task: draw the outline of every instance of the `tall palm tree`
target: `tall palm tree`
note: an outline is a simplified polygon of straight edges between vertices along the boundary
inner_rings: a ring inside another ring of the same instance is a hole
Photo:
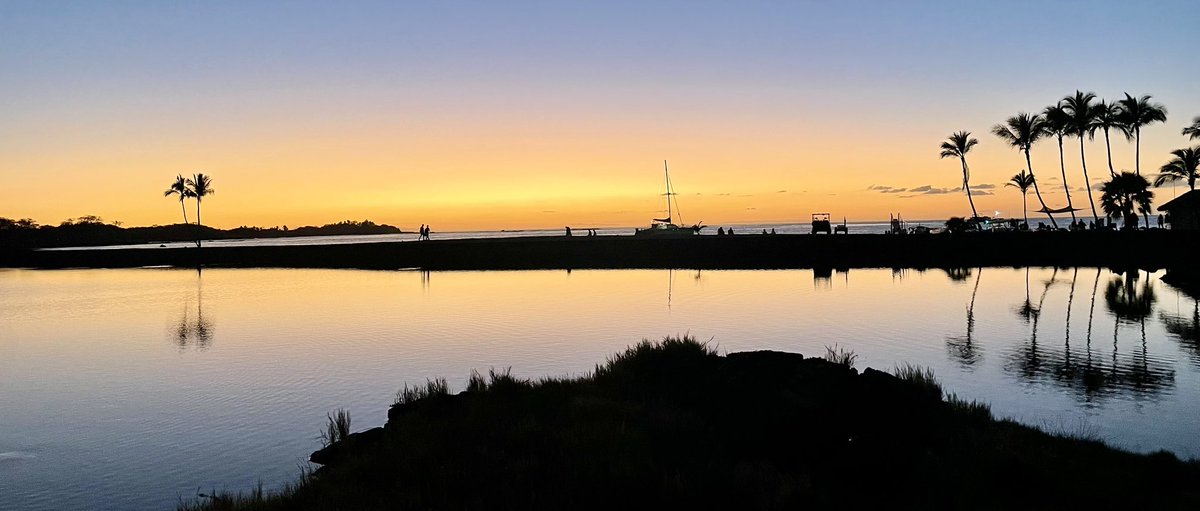
[[[1015,116],[1008,118],[1004,124],[997,124],[992,129],[992,133],[1007,142],[1013,147],[1024,152],[1027,162],[1027,168],[1032,179],[1034,174],[1031,163],[1030,152],[1031,146],[1046,135],[1045,126],[1045,120],[1040,114],[1030,114],[1021,112]],[[1058,227],[1049,209],[1041,196],[1036,178],[1033,182],[1035,194],[1055,229]]]
[[[1150,103],[1151,95],[1143,95],[1137,99],[1125,92],[1125,99],[1119,100],[1119,104],[1121,111],[1121,121],[1131,130],[1135,143],[1135,171],[1140,176],[1140,129],[1144,126],[1157,122],[1166,122],[1167,110],[1162,104]]]
[[[1115,129],[1121,134],[1127,138],[1131,135],[1128,127],[1121,120],[1121,110],[1118,103],[1109,103],[1102,100],[1096,107],[1096,117],[1095,126],[1104,131],[1108,164],[1110,171],[1110,177],[1114,177],[1117,175],[1113,167],[1112,162],[1110,136],[1110,130]]]
[[[1200,167],[1200,146],[1175,150],[1170,153],[1176,157],[1160,168],[1160,173],[1153,182],[1155,187],[1161,186],[1166,183],[1181,180],[1186,180],[1190,190],[1195,190],[1195,186],[1198,175],[1198,167]]]
[[[164,193],[165,197],[178,194],[185,225],[189,224],[186,212],[185,200],[188,198],[193,196],[191,190],[188,188],[186,179],[181,175],[177,175],[176,179]]]
[[[973,219],[979,217],[974,204],[969,185],[969,168],[966,161],[965,156],[974,146],[978,144],[978,140],[970,136],[970,132],[964,131],[953,132],[948,139],[941,144],[941,158],[954,157],[960,159],[963,175],[963,187],[966,192],[972,211]]]
[[[1027,229],[1028,226],[1027,205],[1027,190],[1035,184],[1034,176],[1022,169],[1019,173],[1014,175],[1006,185],[1018,188],[1022,194],[1024,221]]]
[[[210,195],[215,194],[215,190],[211,186],[211,177],[201,173],[196,173],[193,178],[187,180],[186,184],[193,197],[197,199],[197,227],[201,227],[201,202],[204,197]],[[196,243],[198,247],[202,244],[198,232]]]
[[[1043,115],[1046,120],[1046,130],[1049,135],[1053,136],[1057,139],[1060,158],[1060,169],[1062,174],[1064,190],[1066,194],[1067,206],[1072,218],[1072,223],[1076,222],[1076,217],[1073,206],[1066,174],[1063,147],[1063,138],[1070,133],[1070,117],[1062,107],[1060,103],[1044,108]]]
[[[1183,135],[1188,135],[1190,139],[1194,140],[1196,139],[1200,139],[1200,116],[1196,116],[1193,120],[1191,125],[1183,129],[1182,132]]]
[[[1062,111],[1068,115],[1068,127],[1071,134],[1079,138],[1080,155],[1082,168],[1085,179],[1085,184],[1094,221],[1099,223],[1093,192],[1088,174],[1084,146],[1084,137],[1094,138],[1098,113],[1095,103],[1096,96],[1093,92],[1083,93],[1077,89],[1074,95],[1065,97],[1060,103]]]
[[[1101,207],[1109,217],[1124,219],[1126,229],[1136,228],[1138,220],[1135,207],[1145,214],[1150,210],[1153,193],[1149,189],[1150,183],[1142,176],[1125,171],[1102,185]]]

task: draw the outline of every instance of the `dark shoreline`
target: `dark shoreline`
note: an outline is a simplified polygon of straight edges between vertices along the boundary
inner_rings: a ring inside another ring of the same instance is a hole
[[[186,248],[94,249],[47,251],[0,249],[0,268],[122,268],[156,266],[183,267],[238,267],[461,270],[572,269],[763,269],[934,268],[1024,266],[1078,266],[1152,270],[1194,266],[1194,254],[1200,252],[1200,234],[1179,231],[1152,230],[1125,232],[1025,232],[922,235],[773,235],[701,236],[679,239],[648,239],[629,236],[530,237],[390,242],[333,245]]]

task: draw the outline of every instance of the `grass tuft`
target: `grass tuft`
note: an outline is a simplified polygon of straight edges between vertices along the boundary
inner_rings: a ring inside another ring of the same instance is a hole
[[[321,433],[321,443],[325,448],[348,437],[350,433],[351,421],[350,413],[344,409],[340,408],[332,413],[327,415],[327,422],[326,427]]]
[[[968,401],[959,397],[955,394],[951,393],[946,396],[946,402],[952,409],[964,415],[973,419],[986,420],[991,420],[994,418],[989,404],[974,400]]]
[[[858,356],[854,351],[845,349],[836,344],[833,347],[825,346],[826,352],[823,358],[827,361],[850,368],[854,368]]]
[[[944,394],[942,387],[932,369],[908,363],[904,363],[895,367],[893,374],[901,380],[917,386],[924,390],[931,395],[936,395],[940,400]]]
[[[411,387],[406,383],[396,394],[392,405],[404,405],[422,399],[434,396],[441,396],[448,395],[449,391],[447,381],[443,378],[427,379],[425,386],[418,385]],[[473,372],[473,376],[479,375]]]

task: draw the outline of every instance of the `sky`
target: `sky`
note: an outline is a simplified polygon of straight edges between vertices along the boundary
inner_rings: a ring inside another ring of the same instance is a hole
[[[989,133],[992,126],[1021,111],[1037,111],[1080,88],[1108,99],[1148,94],[1168,108],[1168,122],[1143,129],[1141,167],[1153,174],[1174,149],[1194,145],[1178,132],[1200,113],[1200,66],[1194,65],[1200,6],[1196,1],[824,2],[584,2],[368,2],[146,1],[70,2],[6,0],[0,3],[0,216],[52,223],[91,214],[133,226],[182,222],[179,203],[162,195],[177,174],[209,173],[216,193],[203,201],[203,223],[219,227],[313,225],[363,218],[408,229],[429,223],[436,230],[636,226],[663,214],[663,160],[668,160],[684,222],[719,224],[806,221],[814,211],[864,222],[899,213],[912,220],[970,215],[957,160],[940,159],[938,145],[955,130],[969,130],[981,141],[969,155],[976,204],[982,214],[1021,216],[1021,194],[1002,184],[1024,167],[1024,157]],[[1033,168],[1050,207],[1066,206],[1055,140],[1034,146]],[[1075,207],[1088,207],[1076,138],[1064,141],[1067,178]],[[1108,175],[1103,138],[1085,145],[1093,185]],[[1111,142],[1116,169],[1134,169],[1133,145],[1119,137]],[[1158,189],[1159,204],[1182,189]]]

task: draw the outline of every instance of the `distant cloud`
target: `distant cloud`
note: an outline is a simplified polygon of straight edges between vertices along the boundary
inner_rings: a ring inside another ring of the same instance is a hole
[[[932,189],[931,185],[924,185],[922,186],[916,187],[911,189],[910,191],[912,192],[923,193],[931,191]]]
[[[728,193],[719,193],[718,196],[729,196],[732,194]]]
[[[748,210],[755,210],[758,208],[752,207],[748,207],[744,209]]]
[[[742,195],[737,195],[737,197],[752,197],[755,195],[751,194],[740,194]]]
[[[780,190],[776,191],[776,193],[786,193],[789,191],[785,190]]]
[[[996,194],[991,191],[986,190],[983,190],[979,191],[973,191],[972,194],[974,196],[989,196],[994,195]]]
[[[550,214],[557,213],[557,211],[553,210],[542,210],[541,213],[546,213]]]
[[[997,185],[993,184],[988,184],[984,184],[972,185],[972,189],[984,190],[995,189]]]

